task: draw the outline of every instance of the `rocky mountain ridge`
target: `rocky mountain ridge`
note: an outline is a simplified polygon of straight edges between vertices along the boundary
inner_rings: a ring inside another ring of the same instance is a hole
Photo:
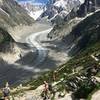
[[[63,19],[73,8],[75,8],[80,5],[80,1],[78,0],[52,0],[48,2],[48,5],[47,3],[44,13],[40,16],[42,17],[46,17],[47,16],[50,21],[51,19],[51,21],[56,19],[57,16],[61,16],[59,17]]]
[[[99,10],[100,6],[99,0],[95,0],[97,1],[95,2],[91,0],[85,0],[84,3],[83,3],[77,8],[73,8],[70,13],[65,16],[64,18],[59,17],[58,16],[56,21],[54,20],[56,23],[56,25],[55,25],[53,30],[49,33],[48,37],[53,38],[57,38],[58,37],[62,38],[66,35],[70,33],[71,30],[72,29],[73,29],[76,24],[81,20],[82,20],[86,17],[89,16],[90,12],[92,14],[93,13],[97,10]],[[69,26],[69,27],[66,26],[70,25]],[[70,31],[68,31],[69,29]]]

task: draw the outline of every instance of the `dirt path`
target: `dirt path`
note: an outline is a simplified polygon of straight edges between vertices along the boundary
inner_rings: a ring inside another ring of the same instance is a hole
[[[44,86],[42,85],[40,86],[35,90],[32,90],[24,92],[23,95],[17,95],[15,98],[14,96],[14,100],[43,100],[43,97],[41,97],[41,94],[44,88]],[[54,100],[72,100],[71,93],[66,94],[65,97],[61,98],[58,97],[59,93],[57,92],[55,96]],[[48,100],[52,100],[50,99],[52,98],[48,99]]]
[[[99,90],[92,95],[92,99],[90,100],[100,100],[100,90]]]

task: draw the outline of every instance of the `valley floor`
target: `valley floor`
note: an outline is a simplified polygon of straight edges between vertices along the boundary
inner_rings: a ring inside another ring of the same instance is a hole
[[[6,54],[2,54],[2,57],[4,61],[5,64],[6,61],[6,64],[2,65],[1,68],[2,70],[0,71],[1,79],[2,83],[5,83],[2,81],[9,81],[10,84],[22,83],[20,82],[28,79],[29,80],[31,79],[28,77],[37,77],[39,74],[49,70],[54,69],[58,66],[66,62],[69,58],[67,54],[68,47],[65,47],[65,43],[61,42],[60,40],[54,41],[47,39],[47,35],[50,30],[51,26],[42,24],[37,24],[36,22],[36,24],[32,26],[29,29],[28,27],[24,27],[24,30],[21,26],[20,29],[16,29],[11,32],[15,32],[12,35],[12,36],[16,41],[17,42],[21,42],[16,44],[19,46],[15,46],[16,50],[17,50],[14,57],[14,54]],[[8,59],[7,55],[8,56],[9,55],[9,59]],[[49,28],[49,31],[45,31],[48,30]],[[16,73],[16,74],[13,73],[17,72]],[[43,61],[40,60],[42,59]],[[28,47],[27,45],[28,43]],[[16,31],[17,30],[19,31]],[[5,72],[7,73],[4,73]]]

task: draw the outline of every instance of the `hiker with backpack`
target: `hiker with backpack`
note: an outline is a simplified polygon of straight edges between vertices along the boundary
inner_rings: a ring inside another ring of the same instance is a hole
[[[42,99],[45,100],[49,99],[48,92],[49,94],[48,84],[45,80],[44,83],[44,88],[42,94],[44,98]]]
[[[55,90],[53,86],[52,87],[52,83],[48,83],[48,89],[50,93],[50,95],[52,95],[51,99],[52,98],[56,97],[55,96]]]
[[[8,82],[7,82],[4,88],[3,87],[3,92],[4,100],[9,100],[10,90]]]

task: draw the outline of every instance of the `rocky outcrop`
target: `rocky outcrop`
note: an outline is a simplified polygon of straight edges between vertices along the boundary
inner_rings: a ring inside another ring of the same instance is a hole
[[[9,27],[13,27],[19,25],[23,24],[21,25],[25,24],[23,25],[28,25],[32,24],[33,20],[27,13],[27,11],[25,10],[19,5],[18,4],[16,1],[12,0],[0,0],[3,2],[0,2],[0,27],[8,29]]]
[[[22,26],[26,26],[33,25],[31,24],[35,21],[27,14],[27,11],[20,6],[15,0],[0,0],[0,52],[5,52],[6,49],[9,49],[10,51],[11,47],[11,42],[14,42],[14,39],[11,37],[14,32],[10,33],[12,32],[8,30],[12,30],[15,28],[13,27]]]
[[[27,13],[27,11],[20,6],[15,0],[0,0],[0,43],[7,41],[9,41],[11,38],[9,34],[8,35],[8,31],[11,27],[12,29],[16,26],[25,25],[31,25],[34,21]]]
[[[60,14],[55,17],[52,21],[53,23],[57,23],[56,24],[53,29],[49,34],[48,37],[53,38],[62,37],[60,36],[64,37],[67,33],[68,34],[72,31],[69,29],[73,29],[76,24],[81,20],[85,18],[85,16],[91,12],[93,12],[98,9],[100,8],[100,1],[99,0],[95,0],[95,3],[94,0],[85,0],[84,3],[79,6],[75,7],[66,15],[62,17],[61,18]],[[66,33],[65,35],[65,31],[62,30],[65,30],[66,27]],[[75,17],[76,18],[79,19],[78,21],[77,19],[76,21]],[[70,21],[71,23],[69,26]],[[71,31],[68,31],[69,30]]]
[[[51,0],[51,2],[49,2],[46,6],[46,11],[45,9],[44,13],[40,16],[43,17],[47,16],[48,18],[49,19],[54,22],[55,22],[55,24],[58,19],[59,16],[60,18],[64,19],[65,16],[69,14],[70,11],[74,8],[75,8],[80,5],[80,1],[78,0]]]
[[[81,17],[85,16],[87,13],[92,12],[99,8],[100,6],[100,0],[85,0],[83,4],[82,4],[77,12],[78,16]]]
[[[88,48],[86,47],[90,44],[93,44],[97,42],[98,40],[99,42],[100,34],[99,35],[100,27],[100,22],[99,24],[100,20],[99,18],[100,16],[100,11],[98,12],[97,12],[91,16],[86,18],[86,19],[81,22],[75,27],[73,29],[71,33],[64,38],[64,41],[66,41],[66,44],[70,45],[74,45],[71,47],[71,53],[70,51],[71,55],[73,51],[74,53],[78,51],[79,50],[80,50],[84,48]]]

